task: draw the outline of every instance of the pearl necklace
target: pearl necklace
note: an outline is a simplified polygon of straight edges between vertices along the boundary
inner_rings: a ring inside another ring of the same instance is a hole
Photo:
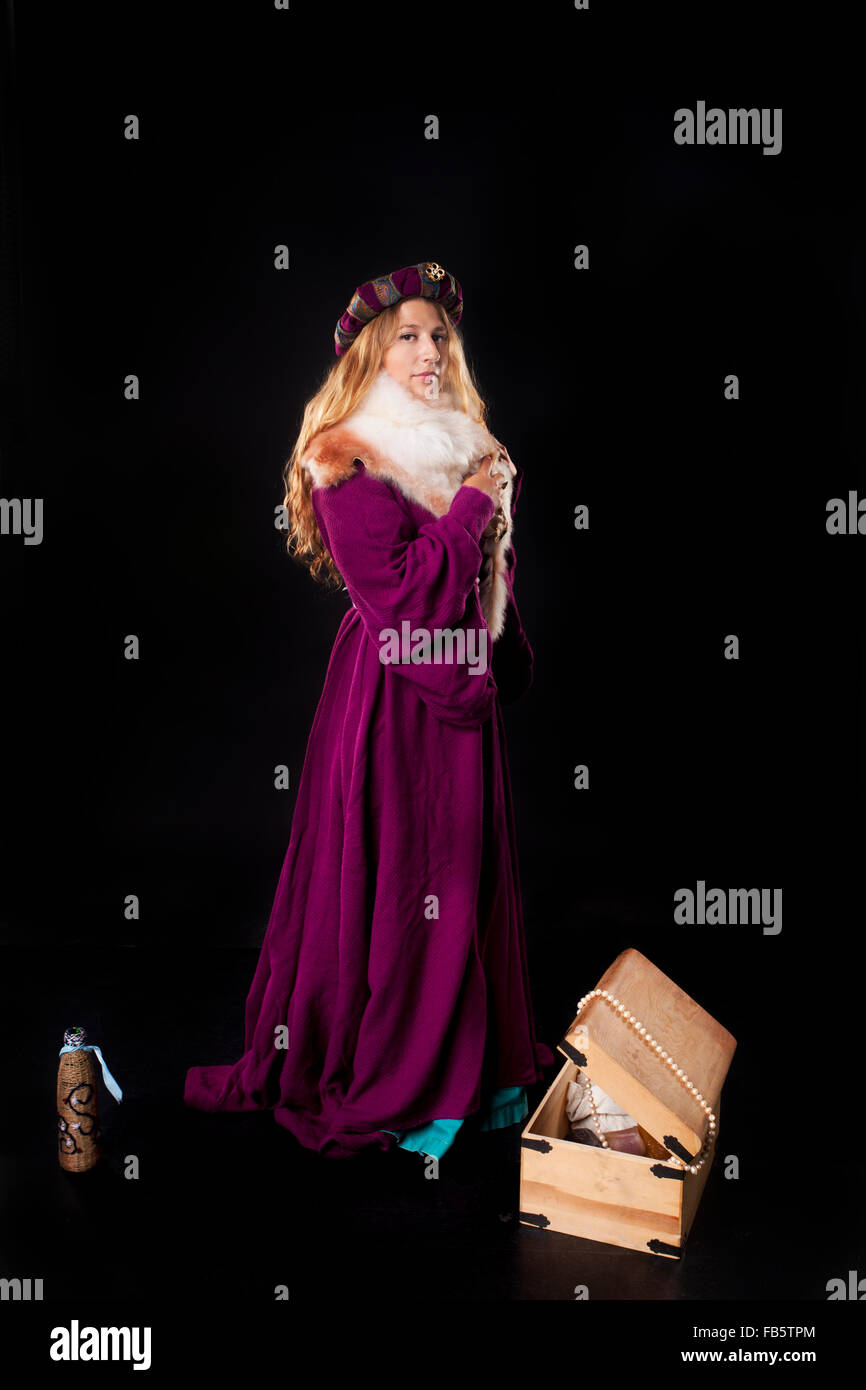
[[[652,1050],[663,1060],[672,1072],[701,1105],[708,1118],[707,1134],[695,1163],[689,1164],[672,1154],[671,1160],[674,1165],[695,1175],[705,1162],[716,1133],[716,1116],[700,1092],[674,1060],[650,1034],[646,1027],[632,1014],[620,1000],[607,991],[596,988],[582,997],[577,1006],[577,1017],[591,999],[597,997],[605,1000]],[[587,1074],[588,1085],[586,1091],[597,1134],[602,1146],[609,1149],[609,1144],[603,1136],[595,1103],[592,1093],[592,1083]],[[576,1031],[589,1033],[583,1025]]]

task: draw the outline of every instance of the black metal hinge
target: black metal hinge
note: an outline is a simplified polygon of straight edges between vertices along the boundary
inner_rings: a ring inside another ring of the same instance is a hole
[[[683,1146],[675,1136],[663,1136],[663,1142],[666,1148],[670,1149],[674,1153],[686,1163],[693,1164],[695,1160],[695,1156],[689,1153]]]
[[[559,1050],[563,1052],[572,1062],[581,1067],[586,1067],[587,1063],[586,1057],[569,1043],[567,1039],[563,1038],[558,1045]]]
[[[544,1139],[534,1139],[523,1137],[521,1141],[522,1146],[536,1150],[543,1153],[552,1151],[552,1144]]]
[[[669,1178],[684,1181],[685,1175],[685,1170],[673,1168],[660,1163],[652,1165],[650,1170],[654,1175],[660,1178]]]
[[[550,1222],[546,1216],[540,1213],[527,1213],[522,1211],[518,1213],[520,1222],[541,1228],[549,1226]]]
[[[655,1238],[647,1242],[648,1248],[654,1253],[674,1256],[678,1258],[682,1258],[682,1249],[665,1243]]]

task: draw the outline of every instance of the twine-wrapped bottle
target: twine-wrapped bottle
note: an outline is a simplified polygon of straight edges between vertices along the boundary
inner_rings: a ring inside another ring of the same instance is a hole
[[[98,1075],[93,1053],[98,1055],[106,1085],[118,1101],[122,1099],[122,1092],[108,1070],[99,1047],[86,1044],[85,1029],[77,1027],[65,1032],[57,1079],[58,1154],[61,1167],[68,1172],[81,1172],[89,1170],[98,1162],[102,1151],[99,1118]]]

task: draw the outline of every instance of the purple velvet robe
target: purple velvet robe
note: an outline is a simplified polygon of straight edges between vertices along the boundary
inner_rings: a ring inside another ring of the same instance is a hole
[[[211,1112],[266,1109],[305,1146],[332,1157],[347,1157],[367,1146],[391,1147],[397,1140],[382,1130],[406,1131],[439,1118],[463,1118],[479,1111],[495,1089],[538,1082],[554,1056],[535,1036],[523,927],[511,794],[500,703],[517,699],[531,684],[533,657],[513,599],[514,550],[509,556],[507,617],[502,637],[492,643],[479,603],[480,536],[495,512],[493,500],[479,489],[459,487],[448,512],[441,519],[356,463],[356,474],[337,486],[313,488],[313,508],[323,540],[353,601],[338,630],[303,764],[289,844],[245,1011],[245,1053],[234,1065],[193,1066],[186,1075],[185,1104]],[[406,620],[428,629],[470,627],[487,632],[487,672],[474,675],[467,664],[382,664],[379,633]],[[288,1025],[289,1048],[275,1048],[275,1029]],[[425,915],[430,895],[438,897],[438,917]],[[522,476],[513,481],[516,502]]]

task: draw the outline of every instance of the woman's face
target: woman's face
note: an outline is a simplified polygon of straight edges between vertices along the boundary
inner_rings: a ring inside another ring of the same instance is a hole
[[[439,310],[429,301],[420,297],[400,301],[397,322],[393,339],[383,354],[382,364],[389,375],[419,399],[436,399],[448,364],[448,349],[447,334]]]

